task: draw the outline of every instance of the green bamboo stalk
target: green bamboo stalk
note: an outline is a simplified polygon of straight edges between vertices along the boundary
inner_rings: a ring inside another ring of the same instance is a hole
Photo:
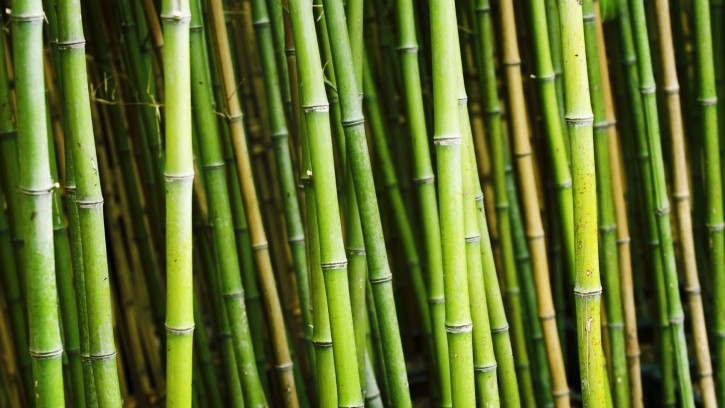
[[[210,84],[209,60],[204,45],[203,27],[198,0],[191,4],[193,31],[191,49],[192,102],[194,107],[195,121],[198,123],[201,153],[201,163],[207,183],[208,195],[214,229],[215,243],[217,247],[221,287],[224,299],[224,306],[232,335],[235,360],[242,384],[245,403],[254,406],[268,406],[260,381],[255,360],[248,319],[244,302],[244,293],[234,232],[224,164]],[[212,5],[211,12],[215,13],[214,7],[219,5]]]
[[[363,81],[364,95],[364,104],[368,114],[373,145],[379,164],[382,168],[382,178],[389,197],[393,218],[401,238],[407,268],[412,280],[415,298],[424,334],[432,347],[432,332],[429,305],[426,298],[426,289],[413,229],[407,211],[396,173],[393,159],[388,145],[389,135],[384,124],[382,109],[378,97],[367,52],[364,56],[364,77]]]
[[[470,304],[472,324],[473,360],[475,376],[477,402],[479,406],[500,406],[499,388],[497,381],[497,362],[494,352],[486,292],[486,285],[492,282],[484,282],[484,276],[482,254],[484,246],[488,245],[487,249],[491,255],[490,241],[486,243],[482,242],[477,205],[478,196],[483,201],[483,195],[480,190],[468,109],[460,55],[460,46],[457,46],[458,54],[453,72],[459,77],[458,97],[459,111],[459,123],[462,129],[462,150],[463,206],[466,260],[466,267],[468,274],[468,285],[469,299],[477,299]],[[502,384],[502,388],[511,384]],[[485,266],[490,269],[491,264]]]
[[[471,312],[470,311],[465,251],[465,230],[463,212],[463,188],[462,165],[463,154],[456,93],[450,92],[460,86],[458,78],[450,74],[455,67],[457,36],[454,1],[437,0],[430,3],[431,38],[432,49],[434,108],[434,140],[436,148],[439,184],[438,194],[440,217],[445,299],[445,324],[449,349],[449,361],[451,374],[452,407],[474,407],[475,402]]]
[[[646,128],[642,97],[639,91],[640,87],[640,77],[637,66],[637,56],[635,50],[633,34],[627,2],[620,0],[618,4],[617,11],[621,44],[621,60],[624,66],[630,103],[629,113],[631,113],[637,141],[637,149],[640,176],[644,180],[652,180],[652,170],[649,163],[651,159],[646,139]],[[674,405],[675,397],[670,328],[666,313],[666,296],[663,292],[664,287],[662,267],[663,263],[661,244],[658,235],[654,212],[646,211],[647,223],[646,225],[652,263],[652,269],[655,279],[656,290],[655,294],[658,307],[658,316],[660,347],[663,394],[662,402],[666,405]],[[651,208],[653,183],[645,182],[643,188],[644,207]],[[636,184],[631,176],[627,184],[633,189]],[[630,202],[636,198],[637,193],[630,193]],[[625,146],[625,152],[636,149]],[[623,140],[631,144],[631,140],[628,138]],[[630,212],[631,217],[635,212]]]
[[[650,165],[652,170],[651,178],[644,181],[653,185],[652,201],[647,211],[654,213],[662,251],[663,272],[666,289],[666,309],[671,327],[675,364],[680,392],[680,401],[683,406],[690,406],[694,405],[684,331],[684,316],[679,295],[679,288],[669,216],[669,207],[660,138],[656,94],[656,88],[652,66],[643,2],[639,0],[634,0],[629,3],[634,28],[633,32],[638,59],[638,71],[641,79],[640,90],[642,96],[646,126],[646,138],[651,156]]]
[[[73,141],[71,149],[77,186],[76,204],[80,229],[88,319],[90,354],[98,403],[102,406],[117,406],[121,404],[111,313],[111,304],[103,218],[103,200],[100,185],[91,117],[87,75],[85,63],[85,45],[82,22],[76,17],[82,13],[78,0],[65,0],[58,3],[58,43],[61,61],[61,74],[65,115],[68,121],[66,134]]]
[[[189,36],[191,15],[189,1],[163,1],[161,12],[165,43],[163,50],[166,128],[166,148],[164,173],[166,185],[166,260],[168,293],[166,326],[167,344],[167,406],[191,406],[192,361],[194,321],[193,310],[192,245],[192,193],[194,174],[191,127],[191,70]]]
[[[306,175],[314,177],[313,189],[317,214],[321,216],[317,220],[320,251],[320,267],[324,275],[324,283],[328,303],[332,343],[337,381],[337,394],[338,406],[363,407],[363,402],[358,373],[355,344],[348,341],[354,334],[348,289],[347,265],[342,238],[342,229],[339,215],[332,149],[329,113],[329,105],[325,93],[320,57],[313,19],[311,3],[304,0],[291,0],[289,4],[291,24],[296,52],[297,71],[299,75],[299,86],[300,104],[305,120],[306,134],[309,138],[310,170],[306,170]]]
[[[635,307],[629,227],[625,202],[620,149],[616,126],[609,126],[607,131],[608,135],[609,155],[613,201],[616,225],[617,249],[619,266],[622,308],[623,309],[626,352],[630,389],[631,405],[636,408],[642,407],[642,388],[640,364],[640,352],[637,331],[637,320]],[[615,117],[612,93],[609,76],[609,68],[606,53],[603,28],[596,3],[595,6],[595,26],[601,84],[604,100],[605,118],[608,123],[615,123]]]
[[[33,394],[35,407],[54,406],[64,406],[63,374],[61,364],[63,349],[60,332],[53,249],[52,220],[52,184],[48,155],[45,101],[42,60],[42,25],[44,17],[41,1],[26,0],[13,3],[12,21],[17,107],[19,173],[18,190],[21,196],[21,218],[23,226],[25,282],[29,332],[29,348],[33,366],[34,381]]]
[[[440,388],[440,404],[444,407],[451,406],[450,370],[448,360],[448,347],[445,329],[445,306],[440,229],[436,196],[435,178],[431,162],[425,114],[423,105],[422,88],[418,58],[419,50],[413,4],[412,0],[396,0],[396,24],[398,31],[398,49],[403,80],[405,104],[413,159],[413,179],[418,199],[423,232],[428,276],[427,294],[430,312],[430,322],[435,350],[434,359],[437,370],[437,383]]]
[[[312,321],[309,293],[307,262],[305,251],[305,237],[300,215],[289,144],[288,139],[288,132],[277,67],[275,59],[272,32],[270,28],[270,20],[264,0],[253,0],[252,5],[253,18],[257,39],[257,48],[259,52],[264,75],[265,91],[268,107],[268,113],[280,186],[281,188],[288,243],[292,253],[293,267],[296,277],[299,301],[302,312],[302,318],[308,355],[312,355],[311,333]]]
[[[616,224],[614,208],[608,134],[608,128],[615,125],[607,120],[600,68],[593,0],[584,0],[582,8],[586,54],[587,72],[593,121],[593,136],[596,176],[599,258],[604,279],[604,293],[610,346],[611,380],[613,405],[619,407],[629,407],[631,400],[625,348],[624,323],[620,276],[617,247]]]
[[[209,4],[213,24],[214,42],[219,60],[220,75],[225,104],[225,114],[229,123],[230,133],[236,160],[236,166],[249,227],[256,268],[272,339],[276,369],[283,395],[284,405],[295,407],[299,405],[292,367],[293,367],[281,305],[272,268],[268,243],[260,211],[252,173],[241,109],[226,28],[224,21],[223,8],[220,0],[213,0]]]
[[[668,2],[656,1],[656,7],[660,48],[664,74],[664,86],[667,91],[667,105],[671,136],[672,152],[674,156],[674,190],[673,195],[677,213],[677,227],[681,248],[693,334],[700,387],[705,407],[713,407],[717,405],[707,333],[695,252],[694,238],[692,232],[692,225],[684,133],[678,81]],[[709,13],[706,4],[700,2],[695,4],[695,9],[701,19],[696,25],[696,36],[703,39],[698,44],[701,48],[698,63],[708,64],[712,67],[712,56],[709,27]],[[712,68],[707,74],[700,73],[699,77],[702,85],[701,92],[707,87],[711,87],[709,96],[715,96]],[[715,195],[713,211],[716,212],[718,206],[722,207],[721,198],[717,194],[720,184],[719,170],[713,170],[719,175],[712,191],[708,191]],[[722,261],[712,257],[711,267],[723,266]],[[718,151],[717,146],[708,145],[705,153]],[[707,120],[716,121],[716,114],[710,113]],[[708,157],[714,158],[719,169],[719,158],[717,154]],[[719,237],[710,237],[714,248]],[[705,85],[705,81],[710,81],[710,85]],[[700,98],[708,98],[700,94]],[[708,128],[707,132],[714,131]],[[697,66],[702,69],[702,65]]]
[[[345,29],[345,14],[341,3],[335,1],[323,0],[326,16],[326,21],[331,41],[332,54],[339,93],[348,164],[351,172],[361,220],[364,242],[367,254],[369,280],[372,285],[382,340],[386,345],[383,350],[385,354],[385,363],[391,395],[393,406],[406,407],[411,405],[407,376],[392,288],[392,276],[387,256],[373,178],[365,131],[362,104],[358,94],[361,84],[357,81],[356,68],[352,56],[350,41]],[[338,382],[343,374],[337,369]]]
[[[582,17],[583,11],[581,5],[571,0],[563,0],[559,5],[564,63],[566,118],[567,126],[572,148],[572,167],[574,179],[574,221],[577,226],[575,233],[576,246],[575,257],[575,289],[578,343],[583,407],[599,407],[606,403],[608,389],[605,385],[606,377],[601,339],[600,309],[601,287],[598,256],[596,179],[594,158],[595,154],[592,125],[594,120],[589,93],[585,91],[589,88],[583,21]]]
[[[725,221],[723,217],[721,151],[718,118],[719,109],[716,89],[715,64],[713,58],[713,45],[721,31],[722,16],[719,12],[712,17],[720,17],[720,21],[715,21],[711,26],[710,10],[706,1],[697,0],[693,2],[695,25],[695,41],[697,45],[696,60],[696,68],[698,83],[698,97],[702,119],[704,143],[703,147],[705,164],[707,211],[706,224],[708,231],[710,254],[710,272],[713,276],[714,312],[714,330],[716,334],[716,361],[718,370],[717,383],[717,396],[720,401],[725,401],[725,337],[719,334],[725,330],[725,321],[720,312],[725,310],[725,301],[720,297],[725,295],[725,282],[723,278],[725,271],[725,259],[723,255],[725,244]],[[707,352],[707,337],[701,338],[697,343],[698,363],[701,359],[700,354]],[[704,331],[704,320],[695,323]],[[716,405],[715,401],[709,400],[710,405]],[[720,55],[723,51],[716,49]],[[709,358],[705,364],[710,364]]]
[[[530,247],[534,281],[538,306],[538,316],[541,323],[552,386],[552,392],[556,406],[569,406],[569,392],[556,322],[556,316],[551,293],[550,277],[546,251],[545,238],[541,217],[534,173],[534,166],[529,138],[528,119],[522,86],[521,65],[512,0],[502,1],[500,10],[503,23],[503,42],[504,46],[502,58],[505,69],[509,95],[513,148],[518,174],[518,181],[522,195],[523,210],[526,227],[526,236]]]
[[[313,344],[315,348],[316,370],[315,370],[318,401],[318,406],[322,408],[337,408],[337,393],[335,371],[334,352],[332,345],[331,329],[324,277],[320,262],[320,241],[318,229],[318,219],[313,184],[314,180],[311,174],[311,163],[307,132],[303,125],[301,132],[302,163],[301,182],[305,190],[304,194],[307,214],[308,249],[311,275],[311,290],[313,305]],[[300,120],[305,124],[303,115]]]
[[[527,0],[532,29],[531,33],[534,42],[535,66],[534,70],[537,83],[539,100],[543,118],[547,149],[551,163],[553,180],[558,206],[558,218],[564,246],[564,256],[566,268],[569,272],[570,280],[573,280],[574,269],[574,236],[572,182],[567,155],[567,149],[572,147],[566,145],[559,110],[559,103],[557,99],[556,74],[553,67],[546,12],[546,6],[544,0]]]
[[[9,310],[14,349],[20,351],[28,349],[28,334],[26,328],[26,317],[22,300],[24,296],[21,292],[20,280],[24,265],[22,257],[22,233],[20,199],[18,192],[19,170],[17,132],[14,121],[13,107],[11,103],[7,68],[5,61],[5,42],[0,40],[0,54],[3,58],[0,64],[0,161],[2,177],[2,187],[5,192],[5,203],[7,207],[10,227],[10,234],[16,268],[8,267],[8,272],[1,274]],[[21,373],[24,397],[31,402],[33,393],[33,375],[30,354],[23,352],[17,352],[17,364]]]

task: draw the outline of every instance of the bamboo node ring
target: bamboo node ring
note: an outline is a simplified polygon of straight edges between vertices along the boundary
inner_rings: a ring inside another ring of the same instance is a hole
[[[507,210],[511,207],[510,206],[507,201],[506,203],[499,203],[495,204],[495,209],[498,210]]]
[[[222,169],[224,168],[226,164],[222,161],[223,162],[210,163],[202,165],[202,169],[205,170],[215,170]]]
[[[602,225],[598,227],[599,231],[603,233],[612,232],[616,231],[617,229],[617,225],[615,224],[611,224],[607,225]]]
[[[348,256],[365,256],[366,254],[366,249],[364,248],[347,248],[346,252]]]
[[[556,391],[552,392],[552,395],[556,398],[560,398],[565,397],[570,395],[570,393],[569,389],[566,389],[562,391]]]
[[[480,243],[481,239],[481,235],[479,234],[475,235],[465,237],[465,240],[466,244],[476,243]]]
[[[165,181],[170,183],[181,182],[188,182],[193,181],[195,175],[192,171],[191,173],[183,174],[164,174]]]
[[[434,144],[437,146],[450,146],[461,145],[461,137],[457,135],[455,136],[446,136],[438,137],[434,139]]]
[[[715,331],[715,335],[720,338],[725,338],[725,331]]]
[[[275,365],[275,369],[279,372],[283,372],[291,370],[293,367],[293,363],[291,362],[287,362],[289,363],[286,363]]]
[[[76,204],[78,208],[89,209],[99,208],[103,206],[104,202],[103,198],[96,200],[76,200]]]
[[[715,224],[707,224],[707,227],[709,231],[713,232],[717,232],[725,230],[725,223],[719,223]]]
[[[680,90],[680,87],[677,85],[670,85],[663,87],[663,92],[666,94],[664,95],[669,95],[678,94]]]
[[[540,76],[532,75],[532,79],[534,79],[541,82],[547,82],[554,81],[556,77],[556,74],[552,73],[553,74],[544,75]]]
[[[365,123],[365,119],[361,116],[360,118],[353,119],[341,122],[343,128],[348,128],[364,124]]]
[[[499,327],[493,328],[490,329],[491,333],[500,333],[509,331],[510,326],[507,324],[504,325]]]
[[[169,14],[161,14],[160,19],[164,22],[176,23],[180,23],[191,20],[191,14],[187,12],[187,13],[177,10]]]
[[[320,112],[322,113],[331,111],[330,110],[330,108],[329,103],[324,103],[320,104],[303,106],[302,109],[304,113],[315,113]]]
[[[472,323],[467,323],[469,324],[455,325],[450,325],[446,324],[445,327],[446,332],[450,334],[461,334],[468,333],[472,331]]]
[[[57,43],[59,51],[60,50],[64,50],[76,48],[81,48],[85,46],[86,42],[84,38],[74,40],[66,41],[58,41]]]
[[[700,286],[696,286],[692,287],[686,287],[685,289],[685,293],[686,293],[693,296],[697,296],[701,295],[702,291]]]
[[[18,192],[24,195],[31,196],[40,196],[45,195],[50,193],[55,186],[55,184],[51,184],[51,185],[45,188],[29,188],[19,187],[17,188]]]
[[[641,94],[646,95],[652,94],[656,92],[656,86],[654,85],[650,85],[648,86],[641,86],[640,89]]]
[[[435,298],[430,298],[427,300],[429,305],[441,304],[445,303],[445,298],[443,297],[439,297]]]
[[[322,263],[321,262],[321,267],[322,271],[346,269],[348,263],[346,259],[342,261]]]
[[[583,22],[592,22],[595,20],[595,16],[594,13],[587,13],[587,14],[583,16]]]
[[[670,324],[680,324],[684,323],[685,319],[684,315],[683,314],[679,314],[681,315],[674,316],[669,319]]]
[[[518,288],[507,288],[505,291],[506,294],[509,295],[516,295],[520,294],[520,289]]]
[[[537,317],[539,317],[539,320],[544,321],[551,320],[555,319],[556,315],[555,311],[547,314],[541,314]]]
[[[414,184],[418,185],[427,184],[433,183],[435,180],[435,176],[425,176],[427,177],[413,178],[413,180]]]
[[[29,352],[30,356],[38,360],[44,360],[51,359],[59,357],[63,354],[63,348],[61,347],[55,350],[45,351],[38,351],[30,349]]]
[[[520,66],[521,64],[521,60],[514,60],[510,61],[504,61],[502,65],[505,67],[513,67]]]
[[[237,291],[235,292],[227,293],[223,293],[222,296],[225,300],[230,300],[236,298],[244,298],[244,291]]]
[[[717,101],[717,97],[711,97],[709,98],[698,98],[698,100],[703,107],[712,106],[716,105],[718,100]]]
[[[417,45],[403,45],[405,46],[401,46],[397,47],[397,51],[401,52],[402,53],[414,53],[418,52],[419,48]]]
[[[369,278],[369,282],[373,285],[380,284],[392,281],[393,279],[392,274],[386,274],[388,275],[376,278]]]
[[[284,130],[280,131],[274,132],[271,134],[271,138],[276,140],[288,137],[289,134],[288,131]]]
[[[30,23],[35,22],[43,22],[45,19],[45,15],[41,13],[42,14],[31,14],[25,15],[15,14],[11,14],[10,17],[11,21],[21,23],[26,22]]]
[[[542,232],[528,233],[527,231],[526,237],[530,240],[532,240],[543,239],[545,235],[543,231]]]
[[[594,121],[593,115],[566,115],[565,118],[566,123],[575,126],[583,126],[592,125]]]
[[[167,325],[166,324],[165,329],[167,334],[175,336],[182,336],[189,335],[193,333],[195,328],[195,324],[189,327],[183,328],[174,328]]]
[[[621,330],[625,327],[624,323],[609,323],[607,326],[611,329],[617,330]]]
[[[10,130],[12,131],[8,131],[0,132],[0,140],[5,140],[13,137],[17,135],[17,130]]]
[[[571,188],[573,184],[572,180],[568,180],[563,182],[554,184],[554,188],[557,190],[561,190],[569,188]]]
[[[473,370],[480,373],[484,373],[494,371],[498,368],[496,363],[493,364],[484,366],[475,366]]]
[[[594,123],[593,127],[595,130],[606,129],[610,128],[616,124],[616,122],[612,120],[605,120],[605,121]]]
[[[480,7],[476,7],[474,11],[477,12],[482,13],[486,13],[490,11],[491,9],[490,5],[487,4],[487,5]]]
[[[484,112],[485,114],[493,116],[494,115],[499,115],[501,114],[501,110],[500,107],[497,106],[493,108],[488,108],[484,110]]]
[[[115,359],[117,354],[114,350],[113,352],[104,354],[90,355],[90,360],[93,361],[101,361]]]
[[[593,297],[597,297],[601,296],[602,292],[602,288],[597,288],[599,289],[590,290],[586,290],[574,289],[575,296],[581,298]]]
[[[658,217],[659,216],[665,215],[670,213],[670,208],[668,207],[663,207],[659,208],[657,208],[655,209],[655,213]]]
[[[270,25],[270,21],[267,17],[266,19],[261,19],[252,23],[253,27],[258,28],[262,28]]]

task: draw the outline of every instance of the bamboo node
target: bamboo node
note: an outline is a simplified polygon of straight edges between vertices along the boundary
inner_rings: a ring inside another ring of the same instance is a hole
[[[670,210],[669,205],[668,207],[664,207],[656,208],[654,211],[657,216],[660,216],[665,215],[670,213]]]
[[[272,133],[271,136],[272,139],[277,140],[285,138],[287,138],[289,134],[287,130],[285,129],[283,129],[283,130],[275,132]]]
[[[593,13],[588,13],[585,15],[583,15],[583,22],[588,23],[595,21],[595,14]]]
[[[204,29],[204,25],[202,24],[198,25],[191,25],[189,29],[191,33],[193,33],[202,32]]]
[[[555,80],[556,76],[553,72],[552,74],[543,75],[541,76],[531,75],[531,78],[540,82],[550,82]]]
[[[434,138],[434,144],[437,146],[448,146],[461,145],[461,138],[458,134],[453,136],[443,136]]]
[[[601,296],[602,292],[602,288],[592,290],[588,290],[574,289],[575,296],[581,298],[593,297],[597,297]]]
[[[304,113],[314,113],[321,112],[319,113],[329,112],[330,108],[329,103],[321,103],[323,104],[310,105],[302,106],[302,109]]]
[[[594,120],[594,115],[566,115],[565,118],[566,123],[575,126],[588,126],[593,124]]]
[[[499,106],[494,106],[496,107],[484,109],[484,113],[487,115],[491,115],[492,116],[501,114],[501,110]]]
[[[290,371],[293,367],[293,363],[291,362],[287,362],[289,363],[286,363],[275,365],[275,369],[279,372],[281,372]]]
[[[413,183],[417,185],[428,184],[433,183],[435,180],[435,176],[429,176],[417,178],[412,178]]]
[[[518,60],[504,61],[502,65],[505,67],[514,67],[519,66],[521,65],[521,61],[519,58]]]
[[[697,296],[701,295],[702,291],[700,286],[693,286],[691,287],[686,287],[685,289],[685,293],[692,296]]]
[[[554,183],[553,185],[556,190],[561,190],[571,188],[573,184],[571,179],[560,183]]]
[[[508,295],[514,296],[512,295],[518,295],[520,294],[520,290],[517,286],[516,288],[507,288],[504,292]]]
[[[191,14],[187,12],[183,12],[179,10],[174,10],[169,14],[163,13],[159,16],[161,21],[167,23],[176,23],[178,24],[192,20],[191,19]]]
[[[685,318],[684,314],[680,314],[672,317],[671,316],[669,320],[670,324],[680,324],[684,323],[685,319]]]
[[[345,269],[346,268],[348,263],[346,259],[342,261],[321,263],[320,265],[322,270],[324,271],[333,270]]]
[[[600,232],[604,233],[608,233],[613,232],[617,230],[617,226],[616,223],[614,224],[604,225],[600,225],[598,228]]]
[[[719,338],[725,338],[725,331],[715,331],[715,336]]]
[[[393,280],[392,274],[388,273],[387,275],[381,277],[375,278],[369,278],[369,281],[371,285],[381,284],[384,283],[389,282]]]
[[[717,104],[717,97],[711,97],[707,98],[698,98],[699,103],[700,101],[701,106],[705,107],[709,106],[713,106]]]
[[[716,224],[706,224],[707,228],[710,232],[717,232],[725,230],[725,223],[718,223]]]
[[[244,298],[244,291],[240,290],[240,291],[228,293],[223,293],[222,296],[225,300],[229,300],[237,298]]]
[[[476,243],[480,243],[481,239],[481,235],[479,234],[475,235],[465,237],[465,241],[467,244]]]
[[[551,313],[545,314],[541,314],[538,316],[540,321],[543,321],[552,320],[556,318],[556,313],[552,311]]]
[[[103,206],[104,202],[103,198],[99,198],[101,199],[93,200],[76,200],[76,204],[79,209],[92,209],[99,208]]]
[[[469,324],[456,325],[452,325],[446,324],[445,327],[446,332],[450,334],[462,334],[471,332],[473,327],[472,323],[467,323]]]
[[[84,38],[80,38],[80,39],[65,41],[58,41],[57,43],[59,51],[60,50],[64,50],[76,48],[84,48],[86,44],[86,42]]]
[[[490,4],[485,4],[487,5],[483,6],[476,7],[474,11],[480,13],[486,13],[490,12],[491,9]]]
[[[532,240],[543,239],[545,235],[543,231],[539,232],[533,232],[529,233],[529,232],[526,233],[526,237],[530,240]]]
[[[662,88],[665,95],[669,95],[678,94],[680,90],[680,88],[678,84],[673,84],[675,85],[668,85]]]
[[[201,166],[203,170],[219,170],[224,168],[226,164],[222,161],[222,162],[204,164]]]
[[[267,249],[269,246],[268,242],[265,241],[260,243],[252,245],[251,247],[253,251],[257,251]]]
[[[463,96],[456,99],[458,100],[458,104],[464,106],[462,105],[467,105],[469,99],[468,96]]]
[[[38,351],[31,349],[29,351],[30,356],[35,359],[40,360],[44,360],[51,359],[59,357],[63,354],[63,350],[62,346],[59,348],[54,350],[46,351]]]
[[[262,28],[270,25],[270,20],[267,18],[263,19],[261,19],[253,22],[252,24],[254,28]]]
[[[313,340],[312,343],[314,347],[321,348],[331,348],[333,345],[334,344],[330,341],[325,341]]]
[[[608,327],[611,329],[618,330],[623,330],[625,326],[624,323],[608,323],[607,326]]]
[[[474,370],[475,372],[484,373],[494,371],[497,369],[497,365],[498,364],[494,363],[490,365],[480,366],[474,366]]]
[[[625,237],[627,238],[621,238],[616,241],[618,245],[626,245],[630,243],[631,242],[631,238],[629,237]]]
[[[594,123],[593,127],[594,127],[595,130],[607,129],[615,125],[617,123],[613,120],[607,120],[603,121]]]
[[[109,353],[103,354],[98,354],[90,355],[89,359],[92,361],[101,361],[115,359],[117,354],[116,351],[114,351]]]
[[[194,332],[195,326],[193,325],[189,327],[185,328],[174,328],[167,325],[165,327],[166,332],[168,335],[177,336],[183,336],[192,334]]]
[[[366,249],[364,248],[347,248],[346,253],[349,256],[365,256],[366,254]]]
[[[343,120],[341,123],[343,128],[347,128],[354,127],[359,125],[363,125],[365,122],[364,116],[363,118],[362,116],[359,118],[348,120]]]
[[[673,198],[675,202],[679,202],[687,200],[689,200],[690,196],[689,192],[685,191],[685,192],[673,194]]]
[[[629,57],[624,57],[622,60],[623,65],[626,67],[636,64],[636,57],[628,56]]]
[[[656,86],[654,85],[648,85],[646,86],[641,86],[640,89],[640,93],[644,95],[654,94],[656,91]]]
[[[194,173],[192,171],[191,173],[183,174],[164,174],[165,181],[169,183],[174,183],[178,182],[180,183],[193,181],[194,177]]]
[[[405,53],[416,53],[420,50],[418,45],[403,45],[405,46],[400,46],[396,48],[398,52]]]
[[[43,13],[39,14],[30,14],[24,15],[20,14],[16,14],[10,13],[10,20],[13,22],[22,23],[26,22],[29,23],[38,22],[42,22],[45,20],[45,16]]]
[[[56,186],[56,184],[52,184],[45,188],[29,188],[19,187],[17,188],[18,192],[24,195],[31,196],[40,196],[49,194]]]
[[[566,397],[570,395],[570,392],[568,388],[567,389],[558,391],[553,391],[552,394],[553,395],[555,399],[560,398]]]
[[[427,301],[429,305],[442,304],[446,303],[445,302],[445,298],[443,297],[437,297],[435,298],[428,298]]]
[[[508,202],[505,202],[501,203],[496,203],[494,208],[497,210],[507,211],[510,207],[509,203]]]
[[[492,334],[497,333],[501,333],[509,331],[509,325],[508,323],[500,327],[492,328],[490,330]]]

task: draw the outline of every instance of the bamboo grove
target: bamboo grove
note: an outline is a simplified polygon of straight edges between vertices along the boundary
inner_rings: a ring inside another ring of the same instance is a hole
[[[725,15],[721,0],[1,0],[0,63],[0,407],[499,407],[714,407],[725,404],[725,218],[723,198],[725,147]]]

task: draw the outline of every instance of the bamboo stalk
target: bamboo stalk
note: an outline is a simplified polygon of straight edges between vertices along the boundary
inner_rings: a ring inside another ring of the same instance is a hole
[[[538,311],[547,352],[547,356],[552,384],[552,392],[557,406],[569,406],[569,391],[564,370],[563,358],[556,323],[556,319],[549,281],[549,273],[543,229],[539,207],[529,135],[528,122],[522,86],[520,61],[512,1],[508,0],[501,3],[501,19],[504,25],[503,36],[504,49],[502,58],[506,73],[506,82],[508,86],[513,142],[513,148],[524,210],[524,217],[526,225],[526,235],[530,246],[538,306]]]
[[[223,20],[223,10],[220,0],[211,0],[210,7],[216,47],[220,64],[223,93],[225,97],[227,118],[231,133],[231,137],[236,159],[236,165],[242,192],[242,196],[249,226],[252,246],[263,297],[274,345],[276,369],[284,395],[283,399],[286,406],[298,406],[296,387],[292,369],[292,365],[279,297],[274,278],[268,246],[251,171],[251,166],[242,119],[242,114],[236,89],[237,87],[232,64],[228,38]]]
[[[39,63],[42,59],[42,24],[44,16],[41,2],[29,0],[14,3],[11,18],[12,23],[17,105],[18,153],[20,168],[18,183],[21,206],[21,218],[23,226],[25,282],[28,314],[29,338],[29,347],[33,368],[34,385],[32,393],[35,407],[52,406],[64,406],[64,395],[61,361],[63,350],[60,334],[58,306],[53,250],[52,219],[52,183],[48,157],[48,142],[46,124],[46,110],[44,94],[43,67]]]

